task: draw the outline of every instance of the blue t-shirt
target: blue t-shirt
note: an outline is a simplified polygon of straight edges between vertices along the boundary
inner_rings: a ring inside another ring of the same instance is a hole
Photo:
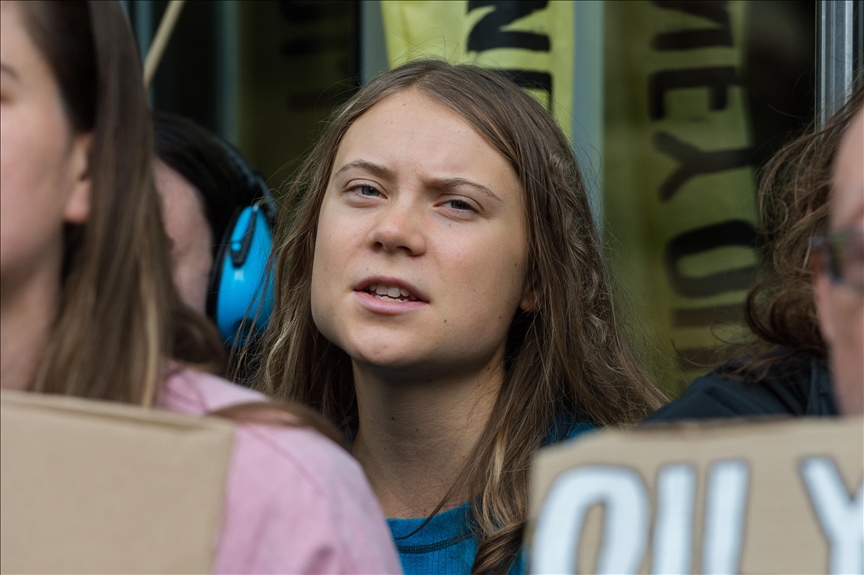
[[[428,518],[391,519],[387,520],[396,545],[405,575],[469,575],[477,550],[477,544],[473,535],[472,526],[471,504],[467,502],[455,508],[433,516],[424,527],[409,537],[405,537],[422,526]],[[543,445],[569,440],[583,433],[594,429],[593,425],[585,423],[565,424],[559,422],[550,433]],[[521,553],[510,570],[510,575],[521,575],[525,572],[524,553]]]

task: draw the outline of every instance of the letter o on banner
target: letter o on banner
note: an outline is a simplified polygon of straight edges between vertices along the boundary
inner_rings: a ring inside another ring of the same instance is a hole
[[[580,466],[564,473],[556,479],[541,507],[532,544],[531,573],[575,574],[578,563],[578,548],[587,511],[594,505],[603,505],[605,513],[603,535],[595,572],[599,574],[635,574],[639,569],[646,547],[649,529],[650,503],[645,485],[640,475],[630,468],[611,466]]]

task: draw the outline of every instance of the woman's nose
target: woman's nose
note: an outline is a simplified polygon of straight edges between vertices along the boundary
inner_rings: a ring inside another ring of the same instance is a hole
[[[419,206],[403,197],[395,200],[382,210],[374,224],[369,236],[369,244],[374,249],[392,253],[403,252],[408,255],[415,256],[420,255],[426,251],[426,240]]]

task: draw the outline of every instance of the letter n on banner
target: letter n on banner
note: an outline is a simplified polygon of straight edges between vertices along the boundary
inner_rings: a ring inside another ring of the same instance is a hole
[[[569,137],[572,118],[574,49],[574,4],[570,2],[547,1],[469,0],[441,2],[437,1],[381,1],[390,68],[418,58],[440,58],[452,63],[474,63],[494,69],[530,92],[549,110]]]

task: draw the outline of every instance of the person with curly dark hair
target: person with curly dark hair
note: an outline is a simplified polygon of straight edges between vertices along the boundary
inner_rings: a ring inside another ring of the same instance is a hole
[[[767,164],[760,193],[760,215],[770,263],[762,280],[750,290],[745,305],[745,317],[753,337],[736,349],[736,358],[694,381],[682,397],[649,416],[646,421],[760,416],[767,415],[814,416],[860,415],[864,410],[864,86],[856,88],[848,102],[821,127],[789,143]]]

